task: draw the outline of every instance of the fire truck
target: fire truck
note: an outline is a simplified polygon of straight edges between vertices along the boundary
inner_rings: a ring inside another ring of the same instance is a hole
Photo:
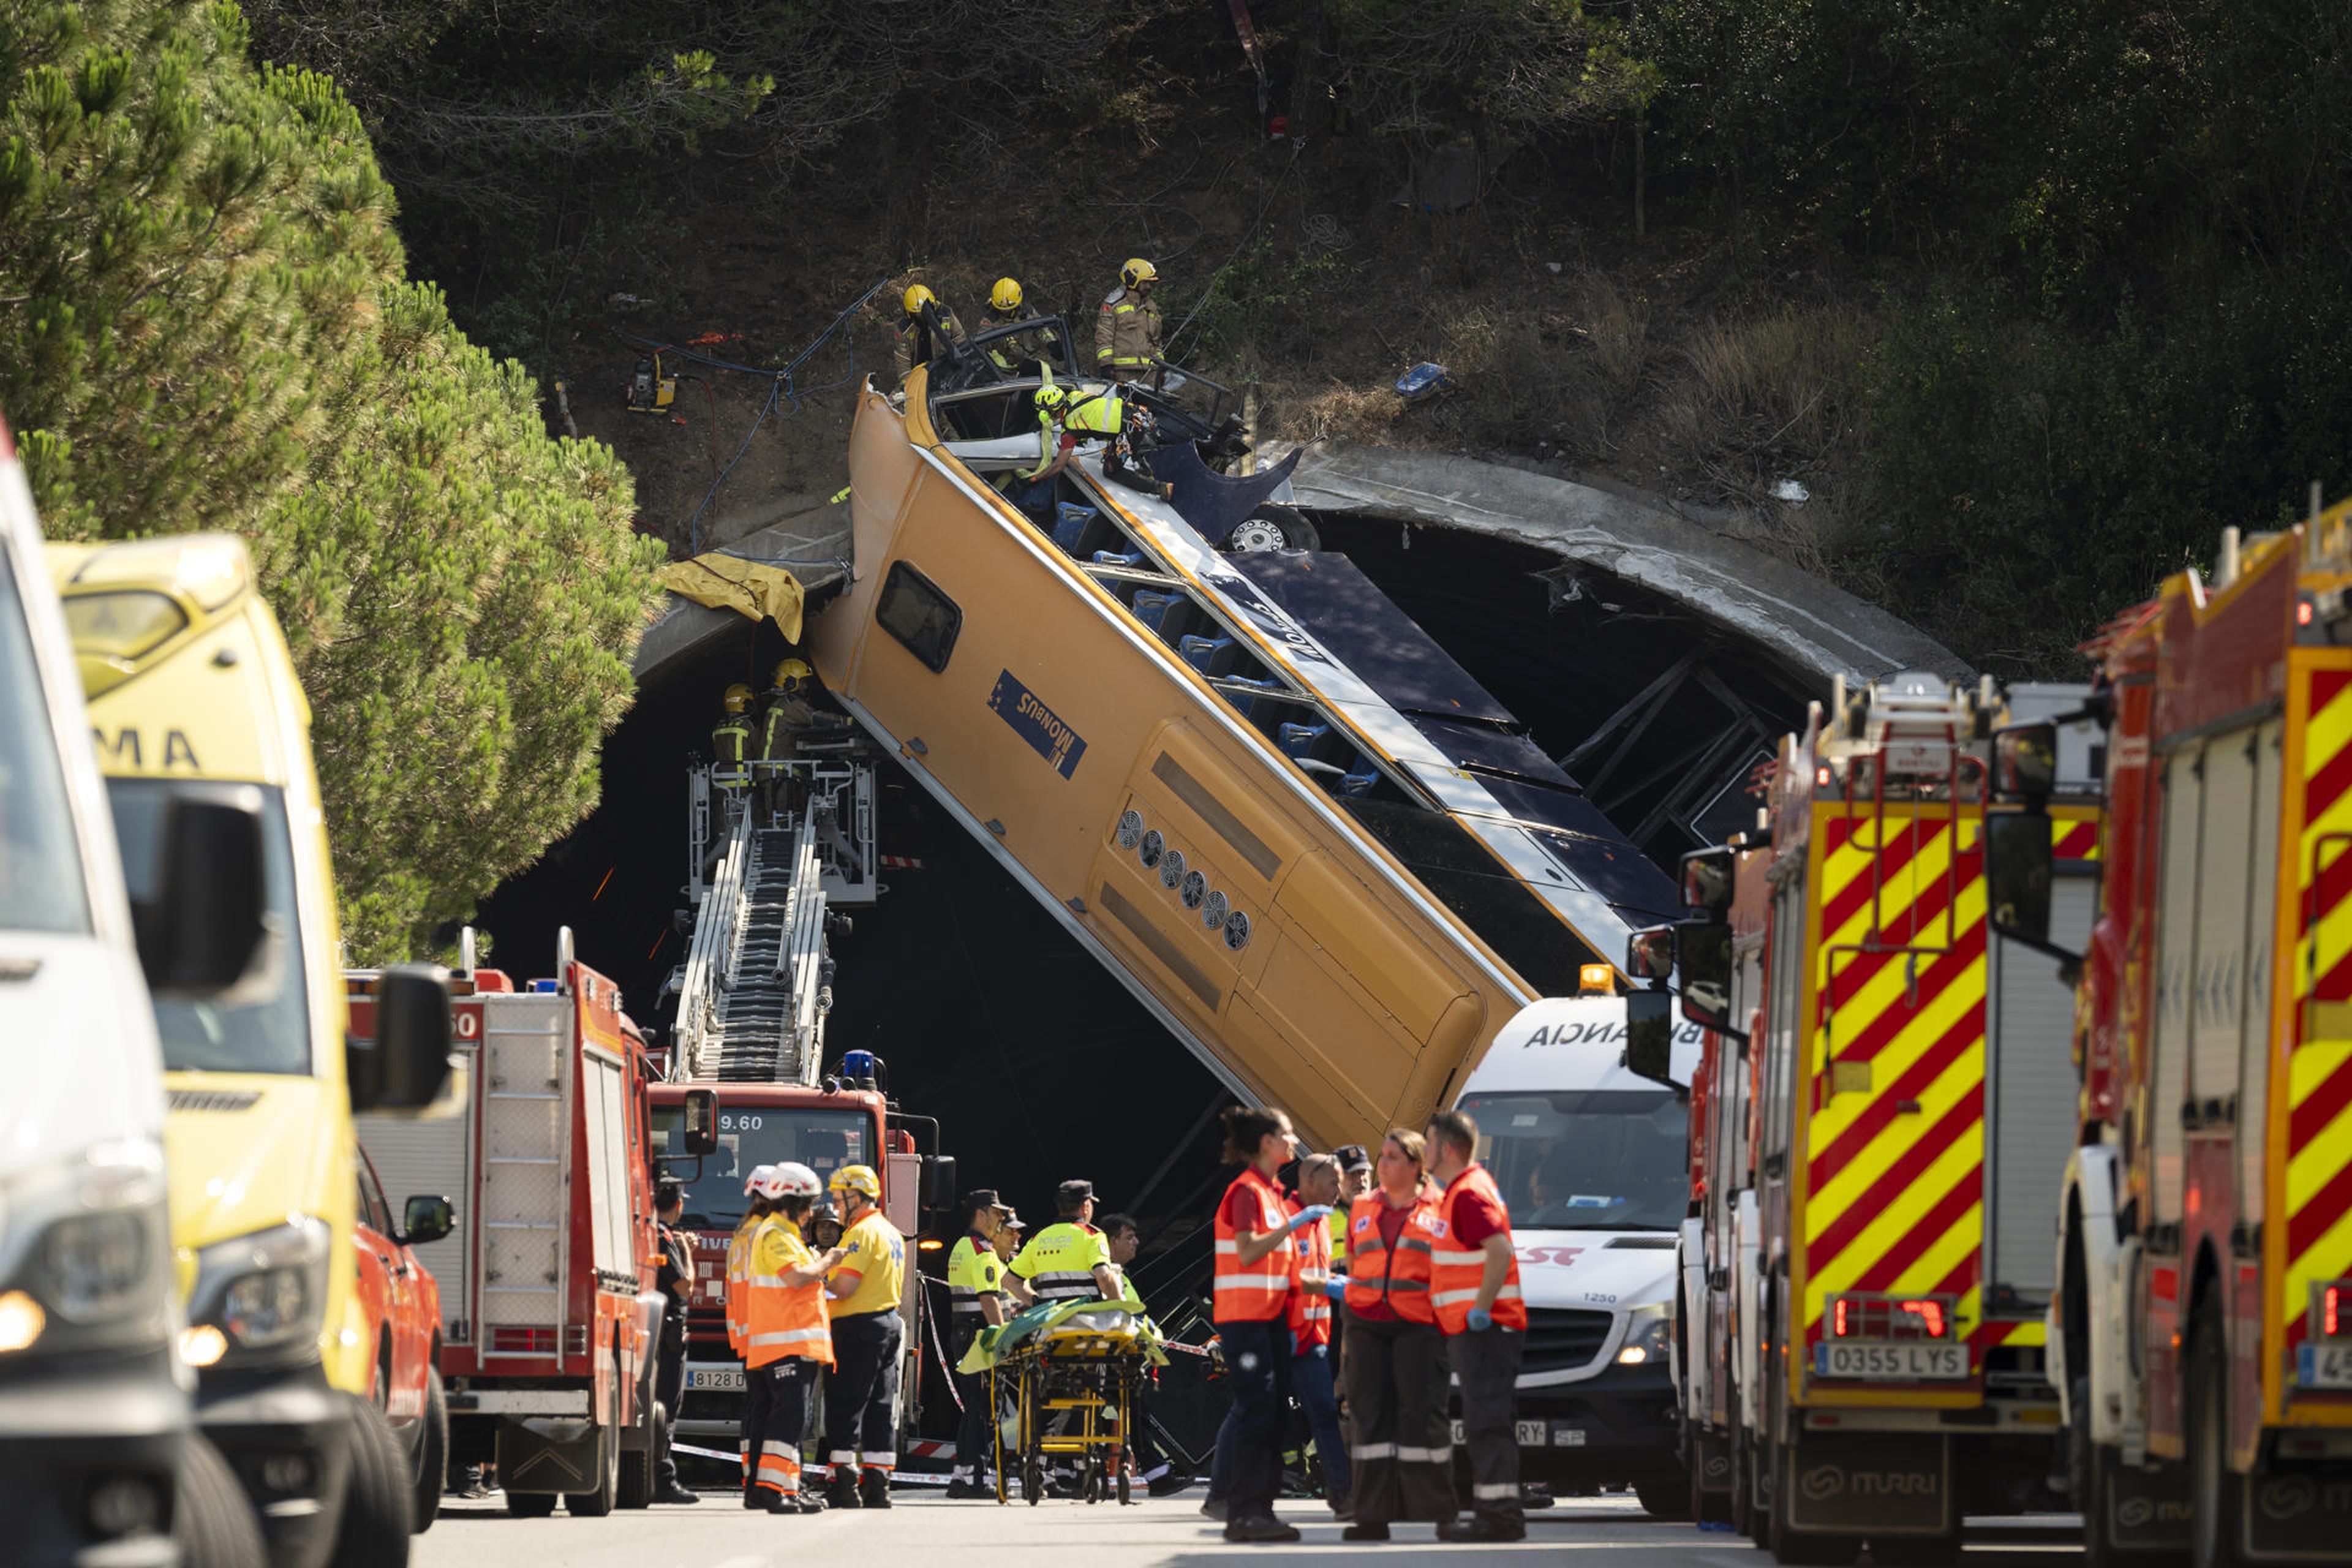
[[[1684,897],[1697,917],[1671,929],[1685,1015],[1711,1031],[1692,1086],[1697,1131],[1690,1215],[1684,1231],[1675,1350],[1685,1456],[1703,1514],[1726,1515],[1785,1563],[1849,1563],[1866,1541],[1879,1563],[1948,1563],[1959,1550],[1961,1516],[2048,1508],[2060,1407],[2042,1364],[2054,1181],[2067,1155],[2063,1034],[2068,994],[2050,965],[2023,942],[1989,941],[1983,866],[1990,736],[2002,719],[2080,708],[2080,689],[1965,689],[1928,675],[1903,673],[1813,711],[1805,733],[1784,738],[1755,832],[1684,860]],[[2084,860],[2095,840],[2096,805],[2071,796],[2046,806],[2054,859]],[[2089,790],[2092,748],[2079,719],[2068,726],[2069,784]],[[1628,952],[1632,973],[1659,976],[1651,932]]]
[[[744,1178],[756,1165],[796,1160],[824,1179],[845,1165],[867,1164],[881,1177],[886,1217],[909,1238],[954,1199],[955,1161],[938,1154],[937,1121],[903,1113],[890,1095],[887,1064],[870,1051],[846,1051],[824,1071],[834,965],[827,939],[850,924],[839,908],[871,905],[878,896],[871,743],[846,729],[803,737],[794,760],[751,763],[736,773],[702,763],[689,767],[687,893],[693,906],[688,958],[664,986],[666,1079],[651,1087],[654,1147],[663,1173],[681,1179],[687,1195],[681,1226],[695,1254],[698,1291],[688,1303],[687,1384],[672,1430],[688,1447],[733,1454],[739,1444],[746,1373],[728,1349],[724,1322],[725,1253],[745,1210]],[[928,1320],[922,1278],[909,1263],[901,1309],[906,1323],[899,1452],[908,1454],[921,1410],[919,1374]],[[713,1148],[688,1143],[702,1102],[712,1102]]]
[[[2002,735],[2003,786],[2024,808],[1993,840],[1993,899],[2001,923],[2079,967],[2077,1146],[2063,1175],[2056,1263],[2062,1283],[2048,1312],[2053,1380],[2066,1395],[2069,1477],[2095,1563],[2188,1547],[2197,1564],[2343,1561],[2352,1531],[2352,503],[2318,512],[2302,526],[2245,543],[2226,531],[2213,576],[2184,571],[2095,640],[2107,816],[2096,925],[2086,944],[2052,928],[2046,903],[2046,736],[2031,727]]]
[[[662,1297],[652,1289],[656,1242],[652,1195],[651,1069],[640,1032],[623,1012],[616,984],[574,958],[569,928],[560,932],[555,976],[517,987],[504,972],[474,966],[470,931],[452,988],[452,1032],[466,1079],[460,1115],[431,1123],[362,1119],[361,1139],[391,1190],[450,1196],[450,1230],[415,1250],[441,1284],[441,1350],[452,1461],[495,1464],[510,1514],[543,1518],[562,1498],[572,1515],[594,1517],[650,1501],[656,1431],[652,1382]],[[349,976],[354,1030],[367,1028],[373,975]]]

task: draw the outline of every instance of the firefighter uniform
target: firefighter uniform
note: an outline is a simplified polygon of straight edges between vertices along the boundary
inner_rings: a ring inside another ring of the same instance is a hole
[[[1376,1189],[1355,1199],[1348,1221],[1350,1252],[1345,1300],[1349,1311],[1344,1367],[1353,1499],[1358,1527],[1384,1527],[1392,1521],[1446,1521],[1455,1516],[1444,1344],[1430,1301],[1435,1204],[1421,1199],[1401,1211],[1390,1211],[1382,1192]],[[1385,1212],[1397,1230],[1392,1245],[1381,1226]]]
[[[725,715],[711,732],[714,760],[713,783],[730,795],[748,786],[750,775],[745,764],[753,730],[749,710],[751,696],[750,688],[740,683],[730,686],[725,694]]]
[[[1104,1235],[1090,1224],[1065,1219],[1042,1230],[1023,1247],[1011,1265],[1011,1272],[1030,1282],[1039,1301],[1102,1299],[1093,1269],[1110,1263]]]
[[[1152,362],[1161,357],[1163,321],[1158,303],[1125,283],[1104,299],[1097,319],[1095,371],[1121,382],[1136,379],[1153,369]]]
[[[943,356],[943,346],[934,341],[935,336],[929,323],[919,315],[911,312],[902,318],[897,330],[894,343],[894,364],[898,381],[903,384],[914,365],[928,363],[931,359]],[[945,325],[948,337],[956,343],[962,343],[968,337],[956,314],[943,304],[937,304],[938,310]]]
[[[845,1230],[840,1244],[847,1255],[833,1272],[835,1280],[853,1272],[859,1278],[854,1290],[832,1300],[832,1334],[837,1364],[824,1389],[825,1426],[833,1485],[828,1498],[837,1506],[888,1506],[887,1482],[895,1466],[898,1405],[905,1332],[900,1309],[905,1263],[905,1239],[877,1208],[872,1208]],[[835,1175],[836,1191],[845,1178],[869,1168],[853,1165]]]
[[[983,1304],[990,1300],[1010,1303],[1003,1284],[1004,1269],[989,1239],[977,1232],[968,1232],[952,1247],[947,1269],[951,1306],[949,1364],[956,1367],[987,1322]],[[961,1407],[951,1479],[978,1482],[993,1474],[994,1445],[987,1373],[954,1373]]]
[[[782,1276],[816,1261],[795,1224],[777,1214],[762,1218],[747,1248],[744,1350],[749,1396],[756,1428],[754,1501],[797,1496],[802,1490],[802,1452],[811,1389],[818,1364],[834,1365],[835,1354],[820,1279],[800,1286],[787,1286]]]
[[[1469,1199],[1484,1199],[1479,1206],[1507,1217],[1507,1210],[1487,1170],[1475,1162],[1448,1185],[1438,1205],[1429,1294],[1460,1392],[1465,1446],[1469,1457],[1475,1523],[1503,1536],[1524,1531],[1514,1401],[1528,1322],[1515,1253],[1490,1313],[1493,1325],[1475,1331],[1468,1323],[1484,1272],[1485,1253],[1461,1238],[1460,1215]]]

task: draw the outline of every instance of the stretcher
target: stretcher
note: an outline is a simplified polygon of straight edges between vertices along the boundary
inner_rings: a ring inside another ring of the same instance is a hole
[[[987,1372],[995,1446],[994,1468],[999,1503],[1007,1502],[1016,1463],[1022,1497],[1033,1506],[1044,1499],[1048,1466],[1058,1460],[1075,1465],[1083,1500],[1093,1504],[1114,1495],[1121,1504],[1131,1502],[1132,1468],[1127,1462],[1128,1439],[1140,1418],[1137,1394],[1150,1367],[1167,1364],[1160,1331],[1148,1317],[1116,1302],[1097,1300],[1039,1304],[1002,1325],[983,1330],[960,1364],[963,1373]],[[1014,1412],[1009,1422],[1001,1415],[1009,1402]]]

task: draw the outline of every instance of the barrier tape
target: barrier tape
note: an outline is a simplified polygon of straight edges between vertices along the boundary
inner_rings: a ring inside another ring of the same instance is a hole
[[[726,1453],[673,1441],[670,1447],[671,1453],[688,1455],[732,1464],[740,1464],[741,1456],[737,1453]],[[950,1479],[948,1476],[894,1469],[892,1476],[893,1484],[927,1485],[946,1485]],[[952,1458],[954,1450],[953,1443],[920,1443],[910,1446],[910,1451],[919,1457]],[[807,1468],[813,1472],[827,1470],[828,1467],[814,1465]]]
[[[954,1370],[949,1363],[939,1331],[938,1314],[934,1311],[925,1311],[924,1316],[929,1330],[933,1352],[960,1415],[964,1409]],[[923,1276],[924,1281],[946,1292],[950,1289],[945,1282]]]

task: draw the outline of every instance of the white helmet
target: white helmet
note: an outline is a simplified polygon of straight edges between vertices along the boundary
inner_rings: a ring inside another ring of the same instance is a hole
[[[773,1199],[786,1196],[805,1197],[820,1197],[825,1189],[814,1172],[805,1165],[795,1162],[784,1162],[767,1168],[767,1184],[760,1189],[762,1195]]]
[[[756,1166],[749,1173],[745,1182],[744,1192],[747,1196],[755,1194],[765,1196],[774,1195],[762,1184],[769,1182],[773,1175],[775,1169],[774,1165],[763,1163]]]

